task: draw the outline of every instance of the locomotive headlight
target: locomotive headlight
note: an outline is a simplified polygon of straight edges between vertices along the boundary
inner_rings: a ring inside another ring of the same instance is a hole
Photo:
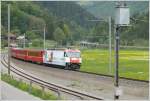
[[[71,60],[77,60],[77,58],[71,58]]]
[[[65,62],[70,62],[70,58],[66,57],[65,60]]]
[[[78,59],[80,60],[80,63],[82,63],[82,58]]]

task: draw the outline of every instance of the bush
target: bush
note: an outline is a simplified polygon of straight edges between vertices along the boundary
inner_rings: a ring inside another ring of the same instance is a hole
[[[2,50],[3,48],[8,46],[7,40],[1,40],[1,46]]]
[[[1,74],[1,79],[6,82],[17,88],[22,89],[20,90],[27,91],[28,93],[30,85],[24,82],[21,82],[14,79],[14,78],[7,74]],[[52,94],[48,92],[42,92],[42,90],[38,88],[34,87],[30,88],[32,89],[30,93],[31,94],[35,96],[39,97],[44,100],[55,100],[58,98]]]
[[[138,39],[134,40],[134,45],[137,46],[141,46],[144,47],[142,46],[148,47],[149,45],[149,41],[147,40],[141,39]]]
[[[42,47],[43,45],[43,40],[41,39],[34,39],[32,42],[32,46],[37,47]]]

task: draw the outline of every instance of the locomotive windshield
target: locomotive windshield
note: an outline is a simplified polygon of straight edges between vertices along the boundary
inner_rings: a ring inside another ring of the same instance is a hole
[[[80,52],[66,52],[65,55],[67,57],[80,58]]]

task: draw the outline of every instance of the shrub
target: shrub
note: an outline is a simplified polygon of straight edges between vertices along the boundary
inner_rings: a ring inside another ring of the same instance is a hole
[[[18,81],[9,75],[7,74],[2,74],[1,72],[1,79],[6,82],[17,88],[22,89],[20,90],[27,91],[28,93],[30,85],[24,82],[20,81]],[[44,100],[55,100],[58,98],[56,96],[48,92],[42,92],[42,90],[36,87],[32,87],[31,89],[32,89],[30,93],[31,94],[35,96],[39,97]]]

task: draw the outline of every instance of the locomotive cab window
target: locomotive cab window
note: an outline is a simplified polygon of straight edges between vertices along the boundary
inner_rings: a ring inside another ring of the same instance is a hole
[[[69,57],[80,58],[80,52],[65,52],[65,57]]]
[[[67,55],[65,51],[64,53],[64,57],[67,57]]]

